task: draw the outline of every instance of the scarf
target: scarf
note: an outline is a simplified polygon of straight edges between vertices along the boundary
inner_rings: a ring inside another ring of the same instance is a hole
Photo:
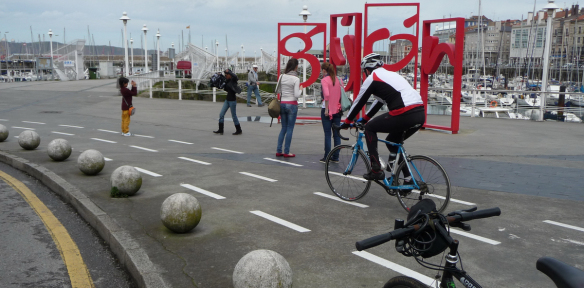
[[[299,77],[298,76],[298,75],[297,71],[291,71],[285,74],[288,75]]]

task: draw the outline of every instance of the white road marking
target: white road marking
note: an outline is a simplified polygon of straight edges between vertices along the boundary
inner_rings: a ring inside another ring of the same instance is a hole
[[[30,128],[17,126],[12,126],[12,128],[20,129],[31,130],[35,130],[34,128]]]
[[[153,136],[149,136],[145,135],[134,134],[134,136],[138,137],[149,138],[155,138]]]
[[[58,126],[64,127],[79,128],[85,128],[80,126],[65,125],[60,125]]]
[[[151,152],[158,152],[158,150],[155,150],[151,149],[138,146],[131,145],[129,146],[135,148],[140,149]]]
[[[211,147],[211,149],[213,149],[222,151],[234,153],[239,154],[243,154],[245,153],[231,150],[229,150],[215,147]]]
[[[208,196],[217,199],[225,199],[225,197],[219,195],[209,191],[203,189],[189,184],[180,184],[180,186],[181,186],[194,191]]]
[[[261,217],[287,227],[291,229],[295,230],[299,232],[310,232],[310,230],[290,222],[282,219],[260,211],[255,210],[257,211],[250,211],[250,213],[254,214]]]
[[[290,165],[298,167],[300,167],[304,166],[299,164],[283,161],[270,158],[264,158],[265,160],[274,161],[272,162],[277,162]]]
[[[569,239],[565,239],[561,238],[561,239],[570,243],[579,245],[584,246],[584,242],[577,241]]]
[[[353,254],[375,263],[390,269],[403,275],[408,276],[414,278],[423,283],[430,286],[434,287],[433,284],[436,280],[405,267],[392,262],[365,251],[354,251]]]
[[[93,140],[105,142],[110,143],[116,143],[118,142],[107,140],[106,140],[98,138],[90,138]]]
[[[20,137],[18,136],[13,136],[18,139]]]
[[[471,206],[476,206],[476,204],[474,203],[464,201],[456,199],[450,198],[450,200],[449,201],[458,203]],[[447,199],[446,198],[442,196],[431,194],[425,194],[425,196],[436,198],[443,200]],[[419,193],[419,190],[413,190],[412,193]]]
[[[96,129],[99,131],[106,132],[110,133],[121,134],[121,132],[114,131],[102,129]]]
[[[184,160],[193,162],[205,165],[211,165],[211,163],[201,161],[185,157],[179,157],[177,158],[182,159]]]
[[[73,136],[76,134],[65,133],[63,132],[52,131],[52,133],[64,135]]]
[[[246,172],[238,172],[241,174],[260,179],[271,182],[277,182],[278,180],[273,179],[269,178],[254,174]]]
[[[167,141],[178,143],[191,145],[195,143],[193,143],[187,142],[175,140],[170,139],[170,140]]]
[[[112,161],[114,160],[106,157],[104,157],[104,160],[107,161]]]
[[[22,121],[20,122],[27,123],[36,124],[40,124],[44,125],[47,123],[38,122],[26,121]]]
[[[369,181],[361,177],[357,177],[349,175],[343,175],[342,173],[334,172],[330,172],[330,171],[327,173],[331,174],[347,178],[350,178],[358,180],[365,182]]]
[[[8,121],[10,120],[4,119],[0,119],[0,121]]]
[[[353,205],[358,207],[365,208],[370,207],[367,205],[354,202],[348,201],[343,200],[335,196],[327,194],[320,192],[314,192],[314,194],[327,198],[341,202],[346,204]]]
[[[163,176],[159,174],[154,172],[143,169],[138,167],[133,167],[140,172],[145,173],[143,174],[147,174],[154,177],[159,177]]]
[[[470,238],[483,242],[493,245],[497,245],[501,244],[501,242],[493,240],[480,236],[472,234],[467,232],[454,229],[450,228],[450,233],[456,234]]]
[[[553,221],[549,220],[545,220],[544,223],[546,223],[559,226],[566,228],[567,228],[579,231],[584,232],[584,228],[570,225]]]

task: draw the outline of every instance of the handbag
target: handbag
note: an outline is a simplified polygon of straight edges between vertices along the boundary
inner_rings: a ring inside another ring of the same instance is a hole
[[[128,104],[124,97],[122,95],[124,102],[125,102],[127,106],[129,106],[129,115],[132,116],[135,114],[136,110],[135,106],[134,108],[133,105],[129,105]]]
[[[341,86],[341,95],[340,99],[341,107],[341,111],[344,112],[350,110],[350,107],[351,109],[353,103],[352,102],[347,95],[346,91],[343,89],[345,88]],[[338,77],[339,84],[340,83],[342,83],[340,78]]]
[[[278,81],[274,94],[275,94],[275,98],[272,100],[268,106],[268,113],[270,117],[272,117],[270,125],[271,128],[273,121],[274,118],[278,118],[280,115],[280,100],[278,99],[277,92],[279,88],[283,75],[281,75]]]

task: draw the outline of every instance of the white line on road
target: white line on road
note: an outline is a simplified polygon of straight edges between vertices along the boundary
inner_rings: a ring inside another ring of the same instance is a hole
[[[456,234],[470,238],[483,242],[493,245],[497,245],[501,244],[501,242],[493,240],[487,238],[462,231],[454,229],[451,228],[450,231],[451,233]]]
[[[327,198],[341,202],[346,204],[353,205],[358,207],[365,208],[370,207],[367,205],[354,202],[348,201],[343,200],[335,196],[326,194],[321,192],[314,192],[314,194]]]
[[[299,164],[283,161],[279,160],[270,158],[264,158],[265,160],[274,161],[272,162],[277,162],[290,165],[300,167],[304,166]]]
[[[387,260],[365,251],[354,251],[353,254],[385,267],[390,269],[401,274],[414,278],[421,282],[425,284],[433,287],[433,284],[436,280],[424,275],[410,269]]]
[[[12,126],[12,128],[20,129],[31,130],[36,130],[33,128],[22,127],[16,126]]]
[[[260,179],[271,182],[277,182],[278,180],[273,179],[269,178],[254,174],[246,172],[238,172],[241,174]]]
[[[104,160],[107,161],[112,161],[114,160],[106,157],[104,157]]]
[[[99,131],[106,132],[110,133],[121,134],[121,132],[114,131],[101,129],[96,129]]]
[[[205,165],[211,165],[211,163],[201,161],[185,157],[179,157],[177,158],[182,159],[184,160],[193,162]]]
[[[158,152],[158,150],[155,150],[151,149],[138,146],[131,145],[129,146],[135,148],[140,149],[151,152]]]
[[[20,122],[27,123],[36,124],[40,124],[44,125],[47,123],[38,122],[26,121],[22,121]]]
[[[64,135],[73,136],[76,134],[65,133],[63,132],[52,131],[52,133]]]
[[[255,210],[257,211],[250,211],[250,214],[251,213],[282,225],[299,232],[310,232],[310,230],[282,219],[260,211]]]
[[[476,204],[474,203],[464,201],[456,199],[450,198],[450,200],[449,201],[458,203],[471,206],[476,206]],[[436,198],[443,200],[447,199],[446,198],[442,196],[431,194],[425,194],[425,196]],[[414,193],[419,193],[418,189],[411,192]]]
[[[239,154],[243,154],[245,153],[231,150],[229,150],[215,147],[211,147],[211,149],[213,149],[222,151],[234,153]]]
[[[225,199],[225,197],[219,195],[209,191],[203,189],[189,184],[180,184],[180,186],[181,186],[194,191],[208,196],[217,199]]]
[[[98,138],[90,138],[93,140],[105,142],[110,143],[116,143],[118,142],[107,140],[106,140]]]
[[[85,128],[80,126],[65,125],[57,125],[63,127],[79,128]]]
[[[138,137],[149,138],[155,138],[153,136],[149,136],[145,135],[134,134],[134,136]]]
[[[145,173],[143,174],[147,174],[154,177],[159,177],[163,176],[159,174],[148,170],[143,169],[138,167],[133,167],[140,172]]]
[[[195,143],[193,143],[187,142],[175,140],[170,139],[170,140],[167,141],[178,143],[191,145]]]
[[[357,177],[348,175],[343,175],[342,173],[334,172],[330,172],[330,171],[327,173],[343,177],[350,178],[358,180],[365,182],[369,181],[361,177]]]
[[[8,121],[10,120],[4,119],[0,119],[0,121]]]
[[[18,136],[13,136],[18,139],[20,137]]]
[[[544,223],[546,223],[571,229],[579,231],[584,232],[584,228],[570,225],[553,221],[549,220],[545,220]]]

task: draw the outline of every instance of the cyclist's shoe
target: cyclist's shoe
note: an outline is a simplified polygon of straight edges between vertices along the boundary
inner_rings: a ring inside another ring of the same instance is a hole
[[[402,196],[409,195],[407,194],[411,193],[412,189],[400,189],[399,191]],[[404,180],[403,184],[401,185],[414,185],[414,183],[412,179],[407,179],[409,180]]]
[[[383,171],[381,170],[376,171],[378,172],[374,172],[373,170],[368,173],[363,175],[364,179],[369,180],[383,180],[385,177],[385,175]]]
[[[323,158],[319,160],[319,162],[324,163],[326,163],[326,158]]]

